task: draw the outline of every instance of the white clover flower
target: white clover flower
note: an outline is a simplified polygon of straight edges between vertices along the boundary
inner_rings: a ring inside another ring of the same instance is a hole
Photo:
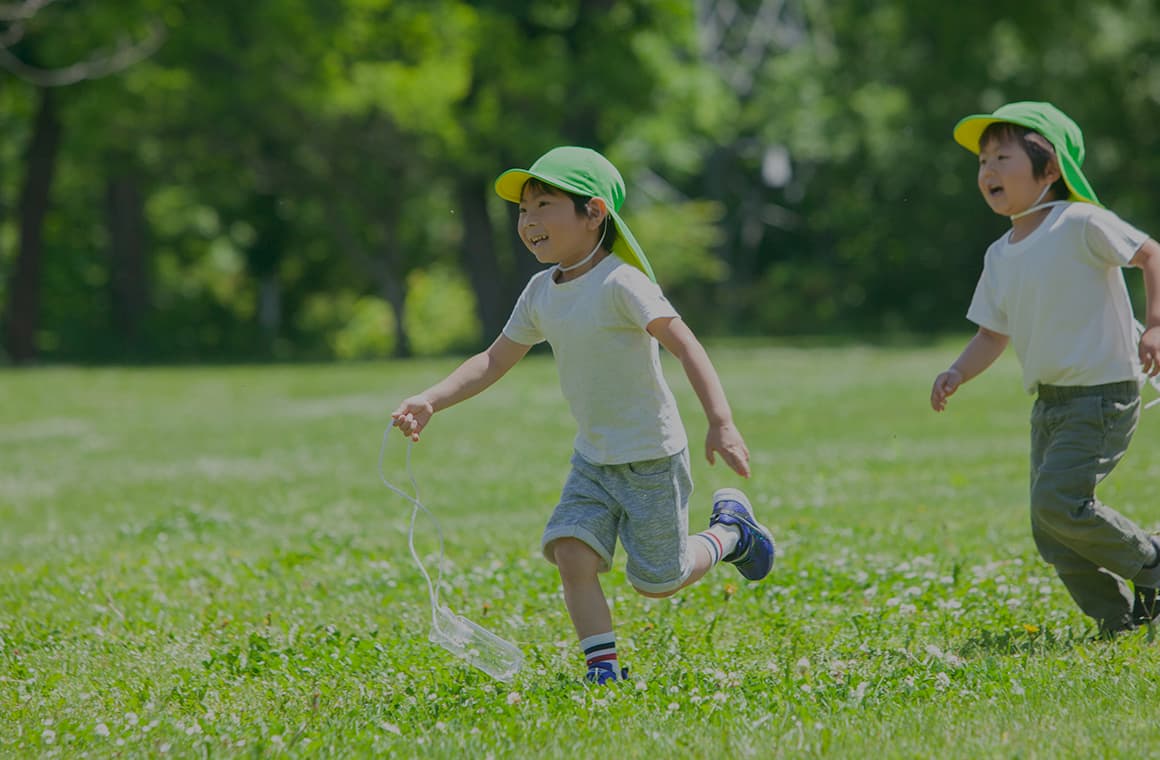
[[[518,704],[522,702],[522,696],[517,690],[508,694],[507,699],[507,704],[512,705]]]
[[[104,722],[96,724],[94,731],[98,736],[107,737],[111,734],[106,724]]]

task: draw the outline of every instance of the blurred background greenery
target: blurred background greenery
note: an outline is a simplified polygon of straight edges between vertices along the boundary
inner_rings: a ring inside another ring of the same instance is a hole
[[[490,189],[495,176],[559,144],[586,144],[609,155],[629,184],[625,213],[675,304],[702,335],[843,335],[878,341],[968,327],[963,317],[987,246],[1006,226],[977,197],[973,157],[949,139],[956,119],[1017,99],[1049,99],[1076,118],[1088,138],[1087,172],[1103,202],[1144,230],[1160,230],[1154,187],[1160,175],[1160,9],[1155,0],[1032,0],[1000,6],[907,0],[477,0],[117,0],[0,0],[0,304],[3,362],[167,362],[343,359],[467,351],[494,338],[536,262],[515,239],[512,211]]]

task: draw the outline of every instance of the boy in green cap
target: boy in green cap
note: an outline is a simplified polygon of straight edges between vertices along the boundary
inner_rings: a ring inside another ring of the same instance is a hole
[[[1094,491],[1125,454],[1139,418],[1141,384],[1160,370],[1160,244],[1101,206],[1082,171],[1084,148],[1082,131],[1069,117],[1047,102],[1013,102],[992,113],[965,117],[954,127],[954,140],[979,156],[978,187],[990,208],[1011,219],[1011,229],[987,248],[982,273],[967,315],[979,330],[952,365],[935,379],[931,393],[932,409],[942,411],[959,386],[987,369],[1012,342],[1022,367],[1024,387],[1037,396],[1032,413],[1030,504],[1032,533],[1041,556],[1051,564],[1081,610],[1099,622],[1101,634],[1110,635],[1152,622],[1160,576],[1160,542],[1097,498]],[[1141,268],[1147,292],[1147,326],[1137,329],[1121,269],[1126,266]]]
[[[510,370],[535,344],[548,340],[556,359],[562,390],[578,426],[570,475],[541,539],[543,556],[558,567],[567,607],[585,656],[587,681],[599,684],[622,679],[610,612],[597,574],[610,569],[618,537],[627,554],[626,575],[639,594],[663,598],[697,581],[720,560],[734,563],[743,576],[756,581],[770,573],[775,552],[772,534],[754,519],[752,506],[742,491],[729,487],[715,492],[709,530],[688,537],[688,499],[692,489],[686,436],[674,399],[662,373],[657,341],[680,361],[709,421],[705,455],[711,465],[718,453],[738,475],[749,477],[748,452],[708,354],[656,285],[650,264],[619,212],[626,191],[620,174],[608,160],[591,149],[568,146],[551,149],[527,170],[512,169],[499,177],[494,188],[503,199],[519,204],[518,233],[539,262],[554,265],[531,277],[502,333],[487,350],[468,359],[441,382],[403,401],[392,414],[393,424],[416,442],[434,413],[483,391]]]

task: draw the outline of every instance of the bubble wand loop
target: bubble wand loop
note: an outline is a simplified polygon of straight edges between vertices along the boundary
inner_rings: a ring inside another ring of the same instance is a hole
[[[427,583],[432,610],[432,625],[438,627],[436,612],[438,605],[439,588],[442,582],[442,566],[445,552],[444,547],[444,539],[440,523],[433,513],[422,504],[418,486],[411,465],[412,442],[409,440],[406,452],[406,471],[414,497],[394,485],[386,478],[384,467],[385,456],[392,427],[388,427],[384,433],[380,449],[378,468],[381,482],[390,490],[413,505],[408,536],[409,551]],[[438,535],[439,553],[436,582],[433,582],[414,545],[414,536],[416,520],[420,511],[424,512],[434,524]]]
[[[509,681],[522,666],[523,657],[518,647],[454,612],[439,603],[439,590],[442,583],[442,567],[445,554],[443,533],[438,519],[421,501],[418,485],[411,466],[411,451],[413,442],[409,441],[406,452],[406,471],[414,497],[390,482],[385,475],[384,464],[390,434],[394,426],[390,425],[383,434],[378,466],[380,479],[388,489],[412,504],[408,538],[409,549],[427,584],[432,614],[432,624],[429,640],[501,681]],[[415,524],[420,511],[426,514],[435,526],[439,541],[439,556],[435,581],[431,578],[414,545]]]

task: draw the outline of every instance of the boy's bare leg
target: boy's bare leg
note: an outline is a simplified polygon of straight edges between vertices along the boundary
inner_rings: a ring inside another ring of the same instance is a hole
[[[602,561],[600,557],[591,547],[574,538],[562,538],[553,543],[553,552],[562,582],[566,605],[579,639],[580,648],[585,660],[587,670],[586,681],[598,684],[620,680],[626,673],[620,666],[610,612],[598,576]]]
[[[586,544],[574,538],[561,538],[554,542],[553,551],[563,587],[566,606],[578,636],[582,640],[594,635],[612,631],[611,613],[598,578],[601,561],[600,556]]]
[[[702,541],[691,540],[688,550],[692,561],[692,570],[684,582],[677,588],[662,592],[651,592],[636,588],[637,592],[643,596],[651,598],[665,598],[671,596],[680,590],[696,583],[716,564],[716,559]]]

